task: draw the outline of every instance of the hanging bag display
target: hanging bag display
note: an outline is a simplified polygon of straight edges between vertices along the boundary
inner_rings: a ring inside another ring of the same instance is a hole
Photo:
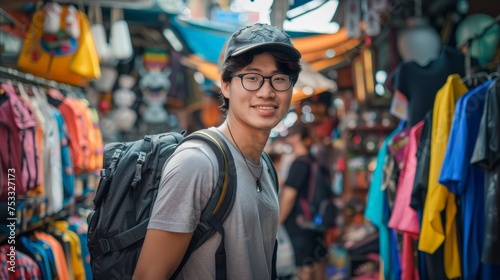
[[[97,54],[92,35],[90,31],[90,24],[85,14],[71,5],[63,6],[53,2],[44,4],[42,9],[38,10],[33,17],[17,62],[18,67],[24,71],[43,78],[69,84],[80,86],[86,86],[90,79],[94,79],[100,77],[99,59]]]
[[[101,7],[98,5],[90,6],[88,14],[91,25],[91,31],[94,41],[97,53],[101,63],[106,63],[111,61],[113,57],[111,47],[108,42],[107,37],[106,30],[103,24]]]
[[[110,43],[112,51],[114,57],[121,60],[127,60],[131,59],[133,55],[133,51],[131,38],[129,28],[127,22],[123,18],[123,11],[118,8],[113,8],[111,11],[112,23],[111,28],[110,39]]]

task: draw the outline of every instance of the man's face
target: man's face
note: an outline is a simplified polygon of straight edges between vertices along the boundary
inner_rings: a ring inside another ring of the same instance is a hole
[[[289,109],[292,95],[293,87],[285,91],[276,91],[271,85],[269,79],[265,79],[261,88],[257,90],[251,91],[245,89],[242,84],[242,78],[238,77],[233,77],[230,83],[222,83],[222,91],[225,97],[230,99],[230,103],[228,115],[231,117],[233,122],[236,121],[243,125],[258,129],[269,130],[275,127],[288,111]],[[268,77],[280,73],[276,65],[274,57],[268,53],[264,53],[255,56],[252,63],[233,74],[240,74],[253,73]]]

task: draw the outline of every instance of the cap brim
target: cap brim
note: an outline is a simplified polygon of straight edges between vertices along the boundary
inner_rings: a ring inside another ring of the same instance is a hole
[[[276,42],[271,42],[269,43],[259,43],[251,45],[246,46],[239,49],[238,49],[231,54],[232,57],[237,56],[238,56],[251,50],[260,49],[272,50],[288,54],[289,55],[294,58],[299,59],[301,58],[301,55],[299,51],[295,48],[288,44]]]

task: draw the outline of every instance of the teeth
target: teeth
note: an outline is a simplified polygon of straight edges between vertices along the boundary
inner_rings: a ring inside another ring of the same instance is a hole
[[[271,110],[275,108],[276,107],[270,106],[258,106],[255,108],[260,109],[267,110]]]

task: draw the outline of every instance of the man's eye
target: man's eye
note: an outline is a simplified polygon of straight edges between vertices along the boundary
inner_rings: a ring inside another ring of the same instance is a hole
[[[247,76],[249,75],[245,76],[245,79],[249,81],[258,81],[258,76]]]
[[[287,77],[285,76],[277,76],[273,78],[274,81],[279,82],[283,82],[287,81]]]

